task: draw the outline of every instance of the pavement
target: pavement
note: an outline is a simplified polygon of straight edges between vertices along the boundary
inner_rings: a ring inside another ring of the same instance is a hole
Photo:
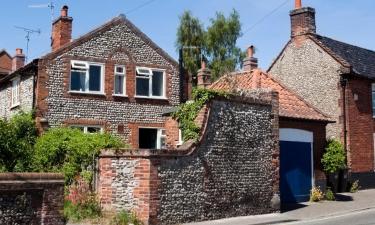
[[[324,220],[328,220],[326,222],[330,219],[339,221],[341,216],[342,217],[348,216],[352,214],[355,219],[355,215],[363,213],[366,215],[371,215],[372,218],[375,218],[375,189],[371,189],[367,190],[362,190],[356,193],[342,193],[338,194],[335,201],[325,201],[314,203],[308,202],[282,206],[281,213],[251,216],[239,217],[208,221],[193,223],[189,223],[184,225],[247,225],[290,224],[335,224],[335,222],[331,222],[325,223]],[[344,224],[352,224],[350,223],[341,223]],[[375,224],[375,223],[366,223],[369,224]]]

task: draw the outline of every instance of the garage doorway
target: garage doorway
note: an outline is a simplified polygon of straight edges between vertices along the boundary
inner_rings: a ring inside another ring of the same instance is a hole
[[[308,201],[313,182],[313,133],[305,130],[286,128],[281,128],[280,131],[280,197],[282,203],[292,203]]]

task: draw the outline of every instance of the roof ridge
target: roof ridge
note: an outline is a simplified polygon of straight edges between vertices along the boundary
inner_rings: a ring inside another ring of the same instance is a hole
[[[74,47],[92,36],[93,36],[99,32],[105,31],[107,29],[122,22],[126,24],[130,30],[131,30],[141,37],[146,43],[150,45],[150,47],[160,54],[161,56],[165,58],[173,64],[178,65],[177,61],[166,52],[162,49],[154,42],[144,33],[129,20],[128,20],[124,14],[120,14],[115,17],[101,25],[96,27],[87,33],[82,35],[75,39],[71,42],[67,43],[57,50],[49,53],[48,53],[40,58],[52,58]]]
[[[317,34],[315,34],[315,36],[320,37],[326,38],[331,40],[334,41],[339,42],[343,44],[348,45],[352,47],[359,48],[363,50],[371,52],[375,54],[375,50],[368,49],[360,46],[355,45],[345,42],[329,37],[323,35]]]

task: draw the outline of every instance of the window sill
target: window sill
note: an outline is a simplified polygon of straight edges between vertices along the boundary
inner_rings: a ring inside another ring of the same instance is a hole
[[[71,94],[75,94],[90,95],[94,95],[105,96],[105,93],[93,92],[88,92],[74,91],[69,91],[67,92]]]
[[[117,97],[122,97],[127,98],[128,96],[128,95],[114,94],[112,94],[112,96]]]
[[[18,103],[16,104],[11,106],[10,109],[12,109],[16,108],[20,106],[20,103]]]
[[[168,98],[164,97],[155,97],[141,96],[135,96],[135,98],[143,99],[147,99],[160,100],[168,100]]]

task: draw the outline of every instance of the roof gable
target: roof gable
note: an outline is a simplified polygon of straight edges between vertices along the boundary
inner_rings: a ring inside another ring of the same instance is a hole
[[[122,24],[126,25],[126,26],[146,43],[155,51],[173,65],[177,66],[178,64],[170,55],[163,50],[155,43],[145,34],[140,30],[122,14],[104,24],[82,36],[76,39],[71,42],[66,44],[59,49],[46,55],[41,58],[46,59],[51,59],[65,53],[73,48],[82,44],[87,41],[108,30],[117,25]]]
[[[259,88],[262,89],[271,89],[279,93],[279,112],[280,116],[285,117],[298,119],[302,119],[324,121],[330,121],[330,119],[316,108],[312,106],[296,94],[282,85],[282,84],[266,73],[259,70],[255,70],[251,72],[249,71],[234,73],[222,77],[211,85],[210,88],[217,90],[221,90],[228,91],[238,89],[242,89],[246,90]]]

